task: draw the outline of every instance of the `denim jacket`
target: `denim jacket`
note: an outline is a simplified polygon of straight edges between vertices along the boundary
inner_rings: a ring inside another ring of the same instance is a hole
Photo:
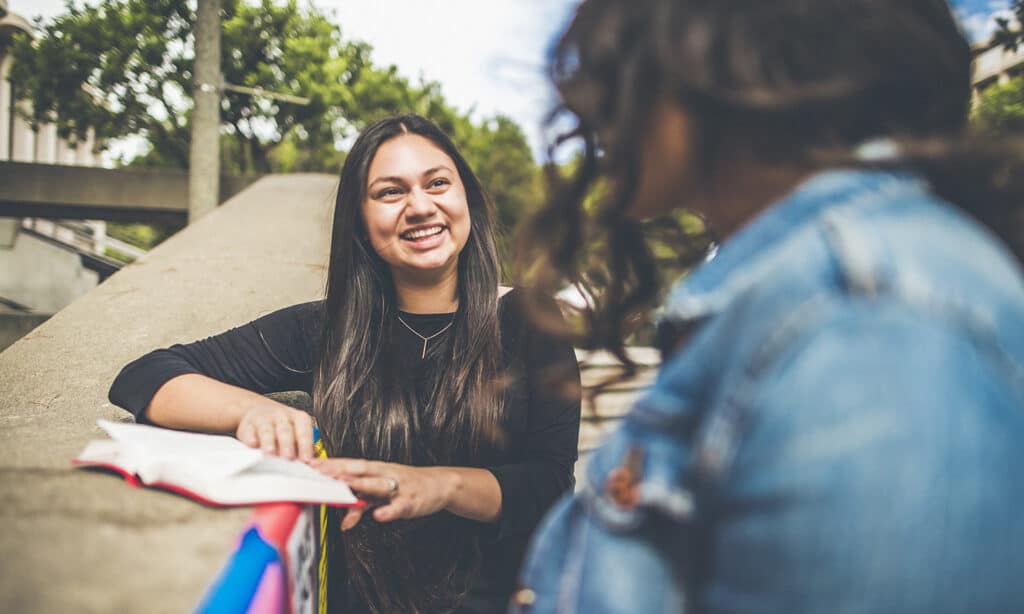
[[[888,613],[1024,612],[1024,283],[1018,263],[990,233],[935,195],[914,175],[838,169],[816,175],[754,219],[669,294],[662,322],[693,331],[683,348],[668,356],[655,384],[590,459],[576,494],[557,503],[534,537],[512,612]]]

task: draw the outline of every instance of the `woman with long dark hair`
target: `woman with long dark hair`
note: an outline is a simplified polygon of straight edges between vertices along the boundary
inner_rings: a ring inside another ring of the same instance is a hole
[[[329,541],[328,609],[341,612],[487,612],[505,607],[528,535],[550,502],[572,486],[579,424],[578,372],[571,346],[531,328],[518,304],[520,290],[499,289],[499,269],[491,210],[482,186],[448,137],[429,120],[408,114],[370,125],[355,142],[343,166],[336,202],[325,300],[289,307],[212,338],[152,352],[125,367],[110,389],[111,401],[132,411],[138,420],[175,428],[233,433],[249,445],[290,458],[299,457],[329,475],[344,479],[357,493],[384,503],[367,513],[354,508],[335,522]],[[300,389],[312,393],[312,415],[267,399],[262,393]],[[329,459],[313,460],[312,421],[316,419]]]
[[[660,301],[659,342],[666,358],[658,381],[589,461],[577,495],[559,504],[536,535],[516,601],[523,612],[1010,612],[1024,608],[1024,524],[1018,519],[1024,495],[1024,300],[1024,192],[1020,142],[974,142],[967,130],[971,52],[944,0],[585,0],[553,52],[552,77],[563,101],[556,126],[573,126],[563,139],[580,156],[568,179],[554,172],[551,199],[527,228],[519,254],[535,288],[587,282],[595,304],[581,343],[618,352],[638,317]],[[696,267],[665,296],[640,221],[684,209],[697,213],[718,248],[709,256],[706,240],[679,245],[680,257]]]

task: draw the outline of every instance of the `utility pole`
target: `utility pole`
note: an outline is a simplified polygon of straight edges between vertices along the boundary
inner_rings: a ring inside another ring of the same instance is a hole
[[[219,199],[220,159],[219,140],[221,89],[222,78],[220,65],[221,49],[221,29],[220,16],[221,0],[198,0],[195,40],[195,64],[193,74],[194,91],[193,95],[194,107],[192,119],[189,169],[189,223],[193,223],[216,207]]]

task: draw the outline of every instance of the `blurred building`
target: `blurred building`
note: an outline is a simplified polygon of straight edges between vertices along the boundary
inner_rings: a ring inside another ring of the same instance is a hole
[[[1003,84],[1015,77],[1024,76],[1024,45],[1019,46],[1016,51],[1008,50],[990,41],[984,44],[974,45],[973,50],[972,85],[975,100],[987,88],[997,84]]]
[[[0,218],[0,350],[96,285],[119,268],[121,264],[106,256],[110,247],[132,256],[139,256],[139,250],[118,242],[115,247],[106,235],[106,223],[101,221]],[[91,130],[85,142],[74,144],[58,136],[56,126],[45,124],[35,129],[18,114],[18,109],[27,111],[26,101],[19,100],[17,84],[8,80],[13,62],[8,47],[15,36],[34,36],[30,21],[8,9],[6,2],[0,0],[0,163],[11,162],[88,166],[99,166],[101,161],[96,149],[95,137]]]

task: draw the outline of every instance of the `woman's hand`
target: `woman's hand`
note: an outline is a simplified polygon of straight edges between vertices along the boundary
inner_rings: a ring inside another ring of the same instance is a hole
[[[261,449],[265,452],[289,459],[299,458],[305,462],[314,459],[313,442],[313,426],[312,417],[304,411],[298,410],[265,398],[265,403],[260,403],[245,411],[240,419],[236,432],[237,438],[248,446]]]
[[[386,502],[372,510],[375,521],[382,522],[426,516],[447,508],[458,488],[460,478],[457,472],[444,467],[418,467],[384,462],[342,458],[314,459],[308,464],[322,473],[343,481],[354,491],[366,498],[381,500]],[[357,524],[366,510],[362,508],[349,508],[341,523],[342,531],[349,530]]]

